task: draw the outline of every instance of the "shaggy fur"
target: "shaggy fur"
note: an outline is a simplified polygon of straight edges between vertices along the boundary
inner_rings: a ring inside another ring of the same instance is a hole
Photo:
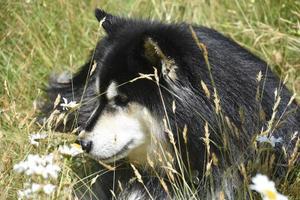
[[[103,114],[116,112],[115,107],[125,109],[133,102],[147,109],[165,129],[165,124],[161,122],[167,117],[169,122],[164,138],[169,142],[169,132],[174,133],[175,142],[183,162],[193,171],[197,172],[194,178],[201,180],[196,185],[200,197],[207,198],[215,195],[203,188],[207,149],[203,141],[205,124],[208,123],[211,143],[211,151],[220,159],[219,167],[215,170],[214,183],[216,191],[223,189],[229,198],[233,198],[238,175],[231,179],[222,179],[224,171],[228,167],[241,162],[251,155],[250,145],[262,128],[265,130],[273,112],[274,98],[274,92],[277,87],[281,100],[277,110],[275,121],[280,117],[281,122],[271,133],[276,137],[282,137],[282,142],[275,145],[279,156],[282,145],[290,156],[294,143],[291,139],[293,133],[300,130],[300,114],[297,103],[293,102],[287,107],[291,94],[275,75],[270,70],[265,62],[242,47],[232,40],[212,29],[200,26],[191,26],[185,23],[179,24],[166,24],[158,22],[128,19],[114,16],[98,9],[95,13],[98,21],[104,20],[102,25],[107,35],[99,41],[93,53],[81,70],[70,79],[53,76],[48,89],[50,101],[48,105],[52,106],[58,94],[70,100],[81,102],[80,108],[70,116],[66,127],[59,129],[67,131],[77,127],[88,132],[94,131],[99,118]],[[133,176],[131,168],[124,162],[122,170],[116,170],[116,182],[120,181],[126,188],[118,194],[120,198],[126,199],[138,195],[140,199],[148,198],[148,194],[138,182],[129,184],[129,179]],[[148,171],[147,162],[137,166],[144,177],[144,182],[155,199],[164,199],[167,195],[160,185],[158,178],[152,177],[152,172]],[[112,81],[117,83],[118,94],[111,92],[109,97],[114,96],[113,107],[105,94]],[[110,198],[111,184],[100,184],[103,191],[100,198]],[[205,60],[205,50],[197,45],[196,39],[207,48],[208,64]],[[221,111],[216,111],[215,96],[215,87]],[[131,82],[142,74],[152,74],[151,79],[141,78]],[[227,118],[234,126],[236,131],[232,131],[225,122]],[[187,145],[182,134],[185,126],[187,127]],[[201,85],[201,81],[206,84],[210,97]],[[257,77],[260,71],[263,76],[262,81],[258,82]],[[103,176],[102,181],[112,179],[111,175]],[[197,39],[193,38],[190,26],[195,31]],[[229,138],[228,144],[224,144],[224,134]],[[153,76],[155,67],[159,80]],[[169,191],[172,197],[173,190],[169,186]],[[186,181],[192,186],[195,181]],[[278,159],[278,162],[285,162],[285,159]],[[51,111],[45,109],[46,113]]]

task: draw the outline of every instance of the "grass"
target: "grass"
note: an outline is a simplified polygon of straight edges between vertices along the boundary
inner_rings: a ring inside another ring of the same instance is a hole
[[[42,130],[33,123],[37,113],[35,101],[44,95],[42,89],[45,85],[49,74],[53,71],[69,70],[74,72],[84,63],[89,53],[95,45],[98,37],[98,24],[93,15],[94,8],[99,7],[115,14],[126,16],[161,20],[167,22],[177,22],[184,21],[211,27],[229,36],[268,62],[274,72],[283,78],[288,76],[287,85],[292,92],[300,94],[300,2],[292,0],[231,0],[222,2],[202,0],[190,0],[158,1],[135,0],[70,1],[63,0],[43,1],[32,0],[16,1],[2,0],[0,7],[0,84],[0,140],[1,144],[0,155],[0,199],[16,199],[16,191],[22,188],[25,177],[18,175],[12,171],[13,165],[26,158],[29,153],[47,153],[56,149],[58,145],[70,140],[69,136],[64,136],[54,133],[37,149],[28,143],[28,134]],[[71,190],[72,185],[80,179],[71,167],[76,164],[73,158],[65,158],[62,163],[63,169],[62,177],[55,183],[60,185],[58,192],[48,199],[68,199],[70,193],[64,190]],[[295,188],[300,185],[300,176],[290,188],[285,190],[286,194],[296,199],[300,194]],[[299,103],[300,96],[295,96]]]

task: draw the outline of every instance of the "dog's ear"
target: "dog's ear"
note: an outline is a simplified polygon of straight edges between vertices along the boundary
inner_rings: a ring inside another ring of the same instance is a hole
[[[101,24],[103,28],[106,32],[109,35],[115,33],[113,32],[117,32],[120,27],[123,26],[124,22],[125,21],[121,18],[116,16],[114,16],[98,8],[96,8],[95,11],[95,16],[99,22],[103,22]]]
[[[177,78],[176,71],[178,67],[177,66],[174,59],[173,59],[164,53],[157,42],[156,42],[151,38],[149,37],[145,39],[144,44],[144,55],[146,59],[150,62],[152,66],[158,68],[158,70],[162,73],[163,77],[171,79],[174,81]]]
[[[98,8],[96,8],[95,11],[95,16],[99,22],[105,18],[106,16],[111,15],[102,10]]]

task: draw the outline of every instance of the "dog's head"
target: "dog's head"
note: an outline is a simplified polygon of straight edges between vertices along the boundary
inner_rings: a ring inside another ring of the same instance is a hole
[[[180,42],[174,43],[175,40],[186,39],[185,32],[180,31],[180,26],[168,25],[153,22],[135,21],[114,16],[98,9],[94,12],[98,20],[107,34],[98,44],[95,51],[94,59],[97,64],[96,85],[98,96],[99,104],[91,115],[84,132],[79,135],[79,139],[83,149],[96,159],[108,162],[115,161],[127,157],[134,160],[146,160],[148,153],[166,147],[167,140],[165,134],[165,125],[163,120],[172,108],[174,96],[170,90],[178,89],[178,87],[184,79],[180,71],[179,66],[184,59],[182,56],[188,56],[185,49],[176,47]]]

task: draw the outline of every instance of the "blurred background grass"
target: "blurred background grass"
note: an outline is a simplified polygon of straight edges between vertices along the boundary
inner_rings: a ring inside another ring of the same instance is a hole
[[[20,178],[12,172],[12,165],[21,160],[34,150],[28,142],[27,135],[37,129],[33,122],[36,112],[35,100],[43,95],[42,89],[45,85],[49,74],[53,71],[69,70],[74,72],[84,63],[89,53],[95,45],[98,37],[98,24],[93,15],[94,8],[99,7],[114,14],[130,17],[161,20],[167,22],[185,22],[204,25],[215,29],[232,38],[268,62],[273,70],[282,78],[288,76],[287,85],[291,91],[300,93],[300,1],[292,0],[230,0],[226,1],[192,0],[100,0],[75,1],[57,0],[48,1],[42,0],[1,0],[0,5],[0,134],[0,199],[16,199],[16,189],[21,188],[21,181],[15,182]]]

